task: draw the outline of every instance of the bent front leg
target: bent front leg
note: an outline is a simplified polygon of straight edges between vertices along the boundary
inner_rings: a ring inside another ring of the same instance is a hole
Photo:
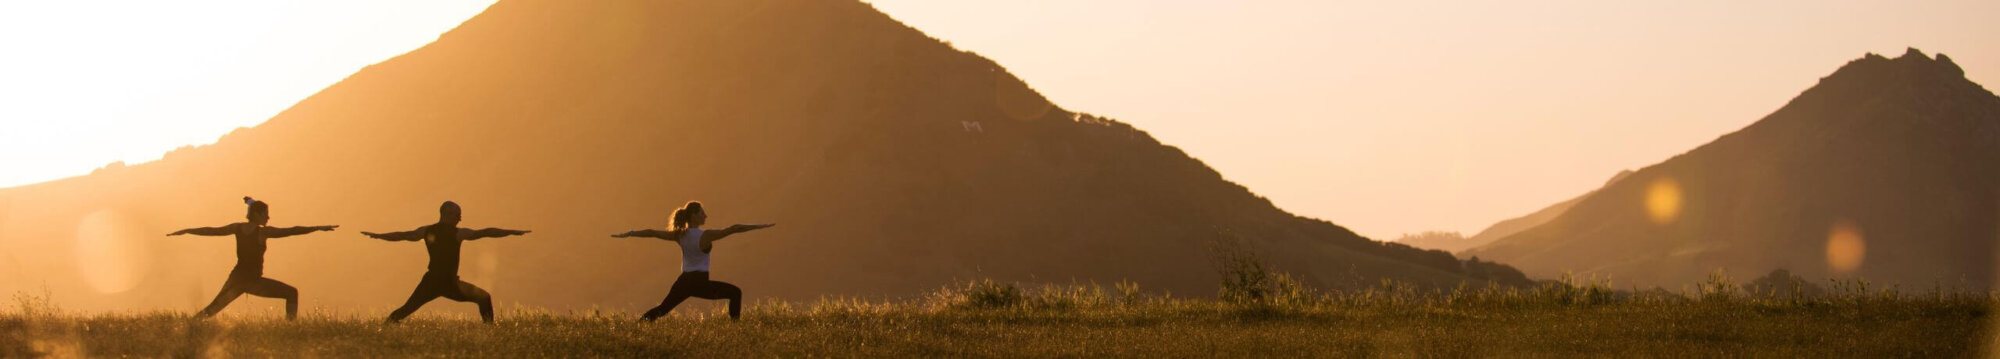
[[[253,281],[243,289],[245,293],[262,297],[285,299],[286,305],[286,315],[288,320],[295,320],[298,309],[298,290],[294,287],[279,281],[268,278],[260,278]]]
[[[463,302],[472,302],[478,305],[482,320],[487,323],[494,323],[494,311],[490,293],[476,286],[461,280],[455,283],[455,293],[451,293],[445,296],[446,298]]]

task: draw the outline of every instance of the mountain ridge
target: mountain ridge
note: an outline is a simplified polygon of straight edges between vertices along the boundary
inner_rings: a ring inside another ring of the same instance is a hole
[[[464,226],[530,229],[532,235],[467,244],[462,274],[504,303],[557,308],[644,308],[662,296],[678,263],[670,243],[605,237],[623,230],[664,227],[669,210],[690,199],[707,202],[715,224],[776,222],[781,225],[718,246],[714,278],[739,284],[750,297],[911,296],[960,280],[1138,282],[1146,288],[1196,296],[1213,294],[1221,280],[1210,246],[1240,246],[1311,285],[1362,287],[1386,278],[1442,288],[1464,282],[1526,283],[1517,271],[1489,263],[1463,263],[1444,253],[1373,241],[1326,221],[1288,214],[1192,157],[1124,123],[1060,108],[989,59],[950,47],[857,1],[816,0],[620,2],[503,0],[429,45],[361,70],[260,124],[232,132],[213,144],[171,152],[158,161],[0,192],[0,202],[42,209],[0,218],[0,244],[7,252],[43,254],[4,289],[18,289],[36,277],[82,308],[189,308],[206,301],[230,260],[227,241],[119,236],[92,239],[80,233],[146,233],[240,221],[244,194],[271,202],[274,225],[340,224],[341,231],[271,241],[266,273],[304,289],[309,306],[352,309],[396,303],[408,293],[425,260],[418,247],[363,239],[354,232],[402,230],[435,221],[437,203],[449,199],[464,205]],[[113,251],[79,251],[87,242]]]
[[[1464,254],[1516,265],[1533,276],[1564,272],[1605,275],[1640,286],[1673,286],[1697,282],[1716,269],[1750,275],[1783,268],[1810,278],[1861,278],[1891,284],[1990,286],[2000,200],[1992,183],[2000,177],[2000,167],[1990,164],[2000,157],[2000,98],[1964,77],[1964,72],[1945,55],[1935,60],[1912,48],[1894,60],[1873,53],[1847,63],[1760,121],[1640,171],[1620,183],[1606,188],[1550,222]],[[1672,202],[1672,215],[1652,216],[1649,204]]]

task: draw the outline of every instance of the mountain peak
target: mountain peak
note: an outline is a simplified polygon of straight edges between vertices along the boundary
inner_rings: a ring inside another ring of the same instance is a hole
[[[1903,59],[1913,57],[1913,56],[1921,60],[1929,60],[1926,55],[1923,54],[1920,50],[1913,47],[1908,47],[1910,48],[1906,48],[1906,52],[1901,56],[1897,59]]]
[[[1963,78],[1964,74],[1963,69],[1958,66],[1950,57],[1942,53],[1938,53],[1935,59],[1937,64],[1952,76]]]
[[[1829,108],[1838,104],[1852,104],[1891,97],[1911,99],[1900,103],[1928,103],[1948,98],[1979,98],[1990,97],[1991,93],[1978,84],[1966,78],[1963,70],[1947,56],[1939,53],[1934,59],[1915,48],[1910,48],[1903,54],[1892,59],[1873,52],[1847,63],[1793,100],[1791,104],[1808,108]]]
[[[719,221],[758,221],[811,230],[769,233],[719,254],[731,281],[769,297],[804,299],[825,295],[916,295],[959,279],[1122,281],[1177,293],[1213,292],[1221,275],[1204,264],[1220,249],[1236,248],[1311,285],[1355,288],[1385,278],[1439,288],[1471,283],[1530,284],[1517,270],[1361,237],[1332,223],[1288,214],[1190,156],[1122,123],[1062,110],[992,60],[954,48],[855,0],[627,1],[505,0],[420,49],[365,68],[265,122],[208,146],[151,163],[0,193],[0,205],[54,210],[12,213],[0,227],[0,252],[47,259],[19,265],[44,274],[71,271],[70,246],[24,239],[68,238],[83,217],[109,210],[147,221],[134,232],[165,233],[168,226],[242,217],[234,200],[247,192],[282,203],[287,217],[367,228],[396,228],[424,219],[424,206],[449,199],[468,206],[470,222],[531,228],[544,240],[499,242],[466,248],[467,278],[511,292],[509,301],[555,308],[656,301],[666,282],[630,283],[627,277],[674,265],[655,243],[588,240],[617,229],[660,227],[666,211],[688,200],[703,200]],[[268,259],[306,270],[285,276],[334,294],[315,305],[360,308],[408,288],[345,279],[395,277],[423,262],[421,250],[391,250],[360,240],[291,242]],[[94,308],[200,304],[150,301],[200,283],[190,271],[174,271],[138,285]],[[227,265],[187,250],[156,257],[161,269]],[[0,292],[15,290],[21,281],[0,280]]]
[[[1822,79],[1822,84],[1849,79],[1872,85],[1888,85],[1884,81],[1913,80],[1929,80],[1944,83],[1970,82],[1965,79],[1963,70],[1947,56],[1941,53],[1934,59],[1913,47],[1907,49],[1905,53],[1893,59],[1874,53],[1870,53],[1859,59],[1851,61],[1832,74]]]
[[[1911,68],[1921,72],[1939,75],[1938,77],[1963,79],[1963,70],[1948,57],[1939,52],[1935,59],[1927,56],[1920,50],[1912,47],[1906,49],[1905,53],[1893,61],[1905,67]]]
[[[1630,284],[1671,286],[1698,281],[1718,269],[1741,273],[1787,268],[1815,277],[1863,278],[1886,283],[1921,284],[1948,277],[1979,288],[1995,285],[1993,250],[2000,207],[1989,201],[2000,193],[2000,161],[2000,98],[1965,78],[1963,71],[1947,55],[1928,56],[1913,47],[1894,59],[1871,53],[1849,62],[1784,106],[1747,127],[1610,184],[1545,223],[1464,254],[1517,266],[1530,275],[1549,276],[1571,271],[1617,277]],[[1866,252],[1865,263],[1834,261],[1830,236],[1866,226]],[[1656,216],[1655,203],[1672,203],[1669,217]]]

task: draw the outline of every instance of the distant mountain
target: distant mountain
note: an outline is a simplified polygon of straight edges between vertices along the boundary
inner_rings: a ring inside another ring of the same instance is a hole
[[[1423,248],[1427,248],[1458,252],[1492,243],[1500,239],[1545,223],[1557,217],[1579,202],[1593,194],[1596,190],[1575,197],[1549,206],[1530,214],[1498,222],[1470,237],[1449,245],[1429,246],[1417,246]],[[1609,186],[1633,173],[1630,169],[1619,172],[1605,182],[1605,186]]]
[[[558,308],[642,308],[660,300],[678,270],[678,249],[667,241],[606,238],[624,230],[665,227],[670,210],[688,200],[706,201],[714,224],[776,222],[780,226],[721,243],[714,258],[715,278],[740,284],[751,297],[806,299],[825,295],[910,296],[964,279],[1113,283],[1124,279],[1184,296],[1214,295],[1220,282],[1214,258],[1218,246],[1240,247],[1311,284],[1345,288],[1391,279],[1432,286],[1527,280],[1509,267],[1457,261],[1447,253],[1370,240],[1332,223],[1286,213],[1189,156],[1124,123],[1069,111],[1052,104],[993,61],[951,47],[854,0],[626,1],[503,0],[427,46],[362,70],[254,128],[236,130],[213,145],[176,151],[155,162],[113,168],[66,180],[0,190],[0,252],[15,254],[23,269],[0,278],[0,292],[48,285],[59,300],[85,308],[194,308],[208,299],[232,261],[229,239],[159,236],[177,228],[223,224],[242,219],[244,194],[270,201],[276,225],[341,224],[340,231],[271,241],[267,274],[302,288],[307,307],[382,308],[402,301],[424,270],[422,246],[365,239],[356,231],[406,230],[435,220],[439,201],[455,200],[464,205],[465,225],[532,229],[530,236],[469,243],[463,266],[466,280],[488,287],[502,303]]]
[[[1589,196],[1551,221],[1464,254],[1517,266],[1533,276],[1552,276],[1565,271],[1604,275],[1624,284],[1676,286],[1694,282],[1720,268],[1742,279],[1783,268],[1803,278],[1858,277],[1881,283],[1928,287],[1934,285],[1991,288],[1995,273],[1995,244],[2000,236],[2000,97],[1965,78],[1962,69],[1942,53],[1933,59],[1913,49],[1895,60],[1872,54],[1849,63],[1764,119],[1691,151],[1643,169]]]
[[[1458,232],[1440,231],[1429,231],[1413,234],[1405,234],[1392,242],[1408,245],[1416,248],[1438,250],[1452,252],[1470,247],[1468,240],[1464,235]]]

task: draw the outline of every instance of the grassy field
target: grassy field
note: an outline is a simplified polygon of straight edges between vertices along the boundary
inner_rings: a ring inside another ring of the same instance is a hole
[[[29,296],[17,296],[20,309],[0,315],[0,356],[109,356],[174,357],[273,356],[365,357],[404,356],[492,357],[603,356],[628,357],[807,356],[1207,357],[1380,356],[1410,357],[1533,356],[1967,357],[1987,355],[1992,295],[1938,292],[1915,294],[1859,289],[1806,298],[1705,289],[1687,294],[1617,292],[1597,286],[1554,283],[1531,289],[1420,290],[1388,284],[1365,290],[1319,293],[1281,285],[1252,293],[1224,293],[1224,299],[1181,299],[1141,295],[1134,286],[1050,285],[1024,288],[1002,283],[978,282],[947,288],[928,297],[901,301],[822,300],[814,303],[763,303],[750,307],[742,321],[731,321],[715,312],[681,313],[654,323],[636,323],[631,313],[553,313],[520,310],[504,313],[496,326],[469,319],[418,319],[398,325],[380,323],[378,314],[310,314],[293,323],[274,316],[196,320],[183,313],[65,314]]]

